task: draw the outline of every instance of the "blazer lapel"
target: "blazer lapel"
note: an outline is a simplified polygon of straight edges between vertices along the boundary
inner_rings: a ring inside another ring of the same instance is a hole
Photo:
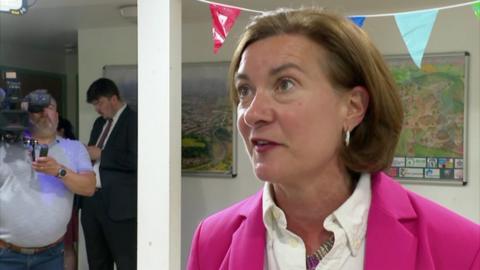
[[[265,242],[265,229],[262,217],[262,194],[260,191],[258,195],[251,204],[245,206],[241,211],[241,215],[245,216],[244,221],[233,235],[229,251],[220,269],[239,270],[249,269],[250,270],[263,270],[264,264]]]
[[[381,270],[386,269],[393,270],[397,269],[402,270],[415,269],[417,249],[417,239],[415,232],[417,217],[406,192],[399,184],[394,182],[381,172],[372,176],[372,201],[370,209],[366,237],[366,243],[365,266],[365,270]]]
[[[114,141],[118,134],[122,134],[123,133],[118,131],[124,131],[125,129],[123,126],[125,122],[124,118],[126,117],[129,112],[129,109],[128,104],[120,115],[112,130],[108,139],[105,144],[105,148],[104,146],[105,149],[109,143],[109,142]]]
[[[91,133],[88,144],[89,146],[92,145],[96,145],[96,143],[98,139],[103,128],[103,126],[106,120],[101,117],[97,118],[93,125]]]

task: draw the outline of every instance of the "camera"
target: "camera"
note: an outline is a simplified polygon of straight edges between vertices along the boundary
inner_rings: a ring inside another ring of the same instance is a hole
[[[37,113],[43,111],[43,109],[49,105],[51,101],[51,97],[46,90],[37,90],[31,93],[24,98],[21,97],[21,85],[16,76],[16,72],[5,72],[2,77],[4,77],[6,85],[6,90],[0,88],[0,142],[14,143],[17,142],[24,142],[29,139],[23,138],[23,133],[27,130],[29,123],[29,117],[28,112],[33,113]]]
[[[15,72],[5,72],[2,77],[4,77],[6,86],[5,90],[0,88],[0,142],[16,142],[21,139],[21,135],[28,125],[28,112],[21,110],[20,105],[22,100],[20,82],[17,80]]]
[[[37,91],[31,93],[26,96],[24,100],[27,104],[27,108],[28,112],[33,113],[38,113],[43,111],[43,109],[49,106],[51,102],[51,97],[47,92],[47,90],[35,90]]]

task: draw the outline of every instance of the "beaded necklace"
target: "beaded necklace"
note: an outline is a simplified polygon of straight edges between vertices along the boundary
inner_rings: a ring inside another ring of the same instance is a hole
[[[319,263],[327,254],[332,248],[334,244],[334,235],[332,235],[329,239],[322,244],[319,249],[318,249],[311,255],[307,255],[306,258],[306,262],[307,270],[315,270],[316,267]]]

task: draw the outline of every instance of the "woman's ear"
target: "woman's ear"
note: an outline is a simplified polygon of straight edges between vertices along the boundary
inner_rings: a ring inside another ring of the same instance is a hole
[[[367,111],[369,104],[369,94],[365,87],[361,86],[357,86],[347,93],[347,108],[348,106],[346,121],[346,130],[352,131],[363,119]]]

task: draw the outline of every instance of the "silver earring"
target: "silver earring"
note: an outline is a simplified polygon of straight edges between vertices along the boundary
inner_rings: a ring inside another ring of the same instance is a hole
[[[347,148],[349,146],[350,138],[350,132],[348,129],[345,134],[345,144]]]

